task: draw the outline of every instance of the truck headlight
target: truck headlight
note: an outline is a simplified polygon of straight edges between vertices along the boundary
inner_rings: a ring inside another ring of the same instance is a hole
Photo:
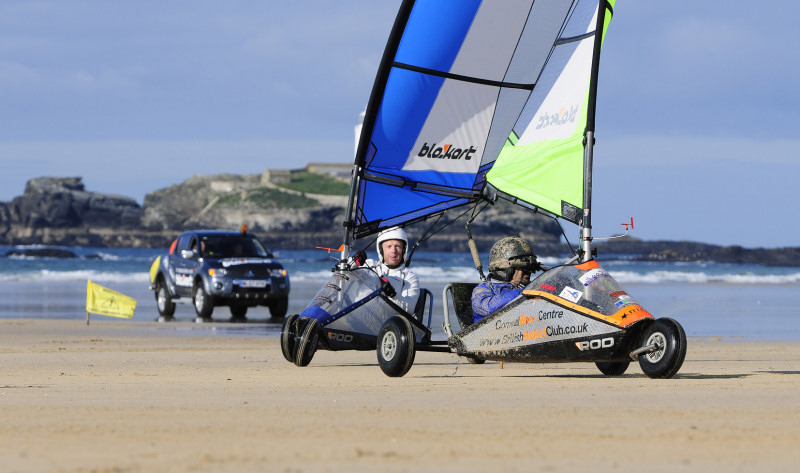
[[[227,275],[227,270],[223,268],[219,268],[215,269],[216,268],[209,268],[208,271],[209,276],[218,276],[222,277]]]

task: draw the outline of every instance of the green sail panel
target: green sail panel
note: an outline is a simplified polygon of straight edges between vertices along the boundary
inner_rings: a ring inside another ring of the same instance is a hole
[[[595,57],[595,29],[597,21],[597,2],[579,2],[554,46],[549,59],[538,80],[529,100],[514,126],[493,167],[487,175],[488,182],[500,191],[574,223],[579,223],[584,205],[584,138],[587,125],[587,112],[594,104],[594,97],[590,97],[592,62]],[[604,32],[611,17],[612,2],[606,2]]]

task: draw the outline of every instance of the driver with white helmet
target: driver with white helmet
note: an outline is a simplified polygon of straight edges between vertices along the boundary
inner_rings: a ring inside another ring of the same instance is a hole
[[[397,294],[389,297],[406,312],[413,313],[420,293],[418,278],[415,273],[406,266],[406,262],[408,242],[407,236],[404,230],[398,227],[394,227],[383,231],[378,235],[376,246],[380,260],[367,259],[364,264],[374,270],[378,276],[387,280]]]

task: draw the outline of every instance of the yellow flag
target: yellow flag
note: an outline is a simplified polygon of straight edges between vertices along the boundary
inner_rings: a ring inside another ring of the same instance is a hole
[[[89,280],[87,287],[87,296],[86,309],[87,313],[93,313],[107,316],[123,318],[132,318],[136,303],[135,299],[104,287],[100,285],[93,283]]]

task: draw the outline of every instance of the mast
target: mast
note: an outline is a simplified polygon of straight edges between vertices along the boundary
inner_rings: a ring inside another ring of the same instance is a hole
[[[607,0],[600,0],[598,4],[597,22],[596,24],[590,82],[589,97],[587,107],[587,119],[584,140],[584,189],[583,216],[581,222],[581,261],[586,262],[592,258],[591,237],[592,172],[596,102],[600,54],[604,32],[606,9],[611,10],[611,6]]]
[[[399,10],[379,66],[365,113],[354,162],[351,179],[351,185],[345,217],[343,224],[345,228],[344,233],[340,264],[344,264],[349,256],[352,232],[355,220],[354,216],[355,204],[358,194],[358,190],[370,144],[370,138],[372,134],[391,67],[397,52],[402,34],[416,0],[404,0]]]

